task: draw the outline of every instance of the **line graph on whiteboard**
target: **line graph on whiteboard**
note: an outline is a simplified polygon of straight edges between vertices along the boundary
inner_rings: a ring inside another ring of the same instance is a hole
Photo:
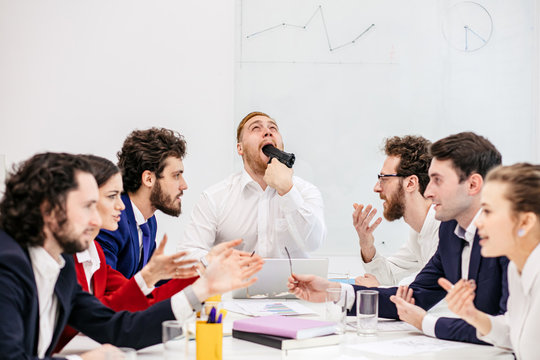
[[[271,1],[261,0],[239,0],[239,11],[239,63],[305,63],[322,64],[391,63],[397,62],[397,46],[389,40],[388,30],[392,28],[386,26],[387,18],[373,7],[370,0],[332,0],[322,1],[306,0],[293,2],[284,0]]]

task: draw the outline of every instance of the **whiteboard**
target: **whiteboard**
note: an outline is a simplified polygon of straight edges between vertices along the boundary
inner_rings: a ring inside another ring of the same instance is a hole
[[[381,147],[385,138],[396,135],[417,134],[434,141],[455,132],[474,131],[489,138],[501,152],[505,163],[536,160],[535,145],[534,68],[534,45],[537,40],[534,17],[534,1],[476,1],[473,9],[485,8],[488,15],[462,13],[464,21],[470,21],[470,29],[478,30],[478,36],[468,33],[469,47],[480,47],[473,52],[458,48],[449,39],[442,26],[449,22],[459,37],[461,25],[455,15],[455,9],[462,9],[471,2],[420,0],[309,0],[289,1],[237,0],[236,42],[235,113],[237,120],[254,109],[266,112],[278,121],[285,143],[285,150],[296,154],[295,174],[315,184],[323,194],[329,237],[318,253],[331,254],[357,254],[359,247],[351,218],[353,202],[372,203],[382,213],[381,202],[372,190],[384,158]],[[378,249],[385,254],[395,251],[408,237],[408,227],[402,221],[384,222],[374,233]],[[493,28],[487,28],[490,18]],[[238,158],[235,167],[242,166]]]

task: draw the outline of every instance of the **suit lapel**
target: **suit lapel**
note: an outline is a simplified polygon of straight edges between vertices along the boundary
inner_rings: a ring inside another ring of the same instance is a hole
[[[140,261],[139,256],[140,252],[139,243],[139,238],[138,227],[135,218],[133,210],[133,206],[131,202],[127,193],[122,194],[122,199],[125,205],[125,212],[128,223],[130,234],[130,240],[132,244],[131,248],[133,253],[131,255],[134,262],[132,265],[132,274],[135,274],[137,272],[139,263]]]
[[[463,240],[460,238],[452,231],[450,238],[450,242],[449,246],[450,250],[447,256],[449,256],[448,263],[450,267],[449,271],[444,273],[449,277],[448,280],[455,284],[462,276],[461,272],[462,264],[462,246]]]
[[[479,239],[478,232],[476,232],[475,235],[471,251],[469,267],[469,270],[468,279],[477,279],[477,277],[481,261],[481,256],[480,251],[481,247],[479,244]]]
[[[47,351],[47,354],[51,354],[67,322],[71,307],[70,304],[73,282],[69,280],[70,275],[69,272],[74,270],[74,268],[68,265],[68,261],[73,261],[67,256],[63,256],[67,263],[61,271],[55,287],[54,292],[58,300],[58,317],[55,326],[51,344]]]

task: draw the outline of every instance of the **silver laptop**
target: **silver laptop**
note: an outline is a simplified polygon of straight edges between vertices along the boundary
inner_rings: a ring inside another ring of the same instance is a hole
[[[259,279],[251,286],[246,288],[233,291],[232,295],[234,299],[255,298],[278,298],[282,299],[287,298],[296,298],[294,295],[288,292],[287,283],[290,276],[290,268],[288,259],[265,259],[265,262],[261,270],[255,276]],[[328,259],[324,258],[312,259],[292,259],[292,269],[294,274],[311,274],[327,278],[328,270]]]

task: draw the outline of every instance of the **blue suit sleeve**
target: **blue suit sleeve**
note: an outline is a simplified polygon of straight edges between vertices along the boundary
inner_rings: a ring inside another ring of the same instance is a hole
[[[507,276],[508,258],[503,257],[496,259],[497,266],[492,275],[494,280],[492,286],[496,286],[499,278],[501,283],[499,300],[497,304],[498,309],[489,308],[488,300],[479,297],[481,296],[494,298],[498,295],[495,290],[489,291],[489,294],[478,294],[474,301],[477,308],[482,311],[496,315],[505,314],[508,296]],[[487,344],[476,337],[476,328],[461,319],[443,317],[438,319],[435,328],[436,337],[442,339],[467,342],[479,344]]]
[[[430,309],[444,297],[446,293],[437,283],[438,278],[444,276],[444,271],[441,263],[438,249],[435,254],[421,272],[417,276],[413,283],[410,284],[410,288],[412,288],[416,304],[426,310]],[[390,296],[395,295],[398,287],[384,288],[370,288],[353,285],[355,291],[364,289],[377,290],[379,293],[379,316],[385,318],[394,319],[398,319],[397,309],[394,303],[390,301]],[[350,315],[356,315],[356,300],[350,312]]]

